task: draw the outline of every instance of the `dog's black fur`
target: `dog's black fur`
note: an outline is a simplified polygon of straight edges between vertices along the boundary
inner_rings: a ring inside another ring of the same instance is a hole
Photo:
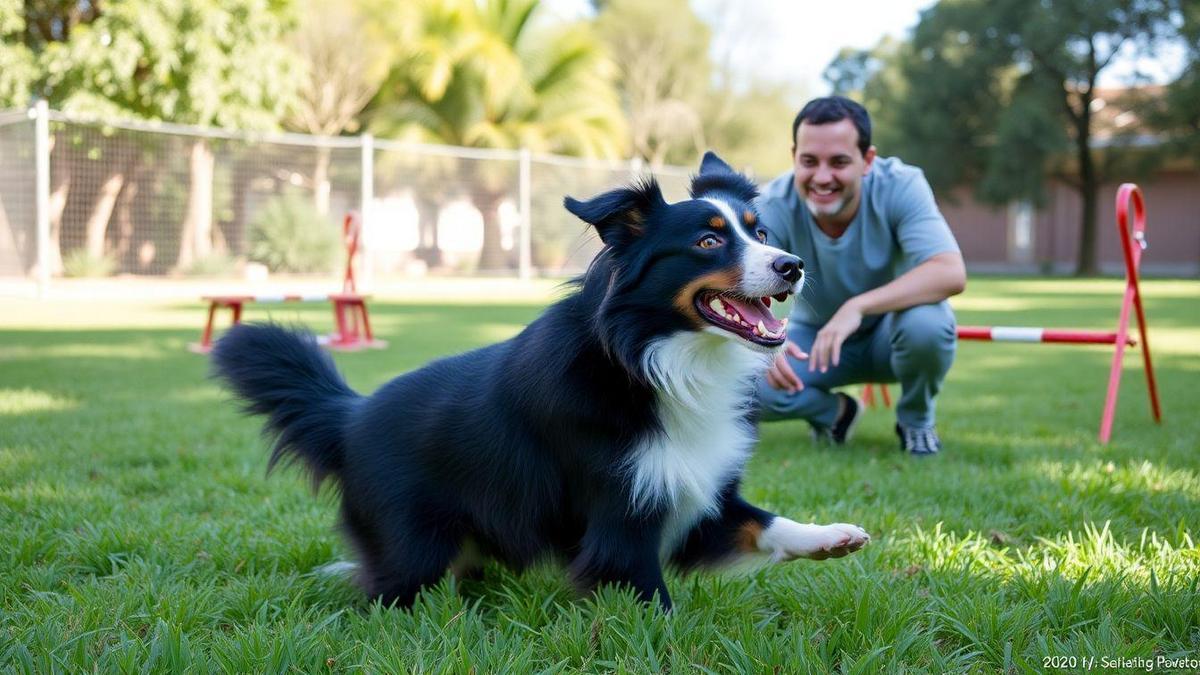
[[[214,372],[246,403],[246,411],[267,416],[266,429],[277,437],[270,463],[301,459],[318,483],[332,477],[340,487],[342,527],[358,554],[361,586],[385,603],[410,604],[421,587],[437,581],[471,542],[482,553],[519,569],[547,556],[563,558],[581,588],[614,581],[632,586],[642,599],[671,607],[662,572],[664,558],[684,568],[723,561],[754,548],[753,535],[769,525],[774,516],[743,501],[738,494],[741,463],[721,478],[716,508],[695,519],[672,550],[663,551],[663,529],[673,507],[667,500],[635,507],[626,469],[638,444],[664,431],[661,388],[642,363],[649,344],[674,334],[704,331],[708,326],[689,294],[712,279],[739,278],[744,237],[731,236],[730,227],[760,237],[753,216],[754,185],[709,154],[693,184],[693,197],[719,195],[748,220],[713,229],[714,206],[698,199],[668,205],[653,179],[582,202],[566,198],[566,208],[595,227],[605,246],[573,292],[510,340],[438,361],[390,381],[368,398],[351,391],[312,337],[269,325],[233,327],[213,350]],[[724,238],[720,249],[701,249],[696,242],[708,233]]]

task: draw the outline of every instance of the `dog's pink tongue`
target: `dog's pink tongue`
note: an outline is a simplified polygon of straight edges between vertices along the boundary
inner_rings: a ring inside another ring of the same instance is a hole
[[[757,324],[760,320],[769,332],[778,332],[783,325],[764,305],[758,302],[750,303],[723,296],[724,301],[735,308],[744,320],[753,325]]]

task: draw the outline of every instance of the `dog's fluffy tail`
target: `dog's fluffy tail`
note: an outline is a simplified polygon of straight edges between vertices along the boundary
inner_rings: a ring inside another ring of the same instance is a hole
[[[329,355],[322,351],[311,334],[291,331],[276,325],[240,325],[233,326],[216,344],[212,352],[213,374],[227,385],[243,403],[245,413],[267,415],[264,431],[275,439],[269,466],[300,459],[312,474],[315,488],[329,475],[337,475],[343,463],[344,430],[352,410],[361,397],[348,387]]]

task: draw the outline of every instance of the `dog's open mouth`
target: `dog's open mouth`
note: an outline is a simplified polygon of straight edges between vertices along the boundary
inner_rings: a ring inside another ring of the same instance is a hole
[[[696,296],[696,306],[701,316],[711,324],[756,344],[771,347],[780,346],[785,341],[787,319],[776,319],[769,308],[770,297],[756,298],[748,298],[727,292],[703,291]],[[781,301],[787,298],[789,292],[782,292],[772,297]]]

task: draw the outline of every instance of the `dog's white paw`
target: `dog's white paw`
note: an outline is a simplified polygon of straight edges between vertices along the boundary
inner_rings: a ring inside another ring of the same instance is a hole
[[[806,557],[816,560],[837,557],[842,557],[860,549],[870,541],[870,535],[860,527],[852,524],[838,523],[824,526],[824,539],[820,546]]]
[[[870,536],[866,531],[855,525],[840,523],[828,525],[802,524],[778,516],[760,536],[759,549],[770,552],[774,561],[786,561],[798,558],[807,558],[817,560],[844,556],[860,549],[870,541]]]

